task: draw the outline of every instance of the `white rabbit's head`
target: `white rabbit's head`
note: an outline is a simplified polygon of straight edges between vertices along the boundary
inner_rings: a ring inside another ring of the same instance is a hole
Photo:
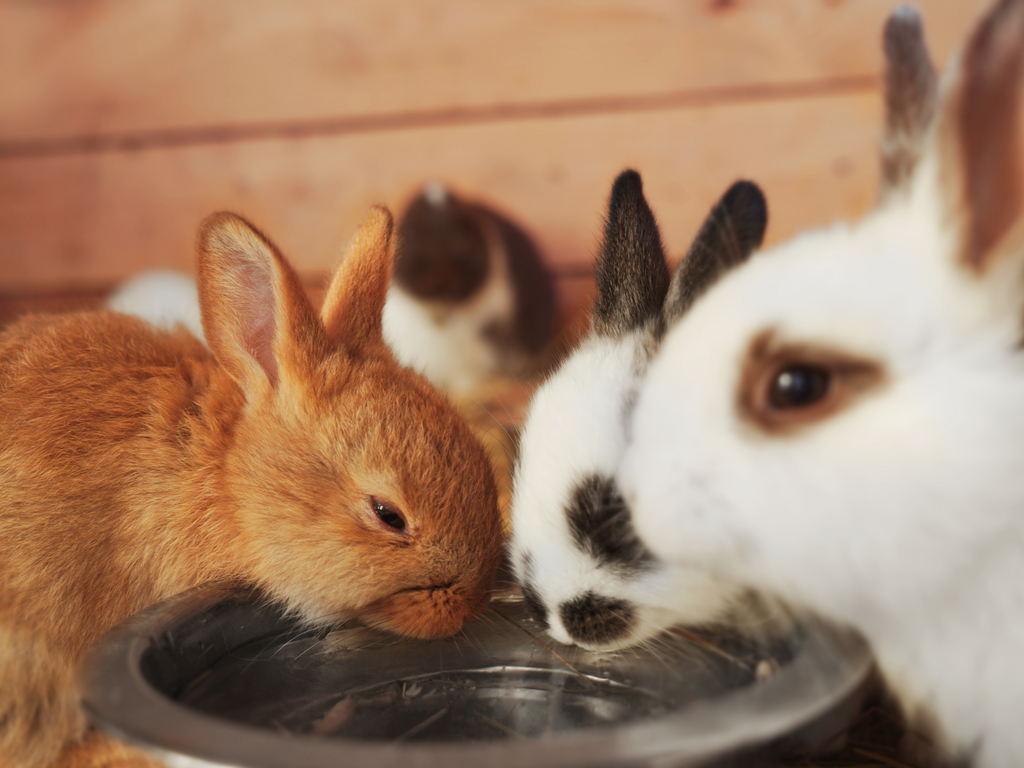
[[[590,334],[534,396],[523,432],[512,503],[512,559],[516,574],[535,615],[557,640],[590,648],[614,648],[634,644],[673,624],[706,622],[720,617],[743,593],[701,572],[686,568],[666,568],[636,539],[627,510],[612,478],[626,441],[625,423],[637,385],[667,323],[684,313],[703,289],[760,244],[766,224],[766,206],[759,188],[748,182],[737,182],[718,202],[671,281],[655,219],[644,198],[639,174],[628,170],[617,178],[611,194],[603,244],[596,268],[598,291]]]
[[[660,560],[707,569],[714,576],[766,590],[827,616],[857,625],[877,644],[973,589],[978,573],[1008,542],[1020,542],[1024,492],[1024,226],[1020,221],[1024,196],[1018,112],[1024,44],[1024,1],[1005,0],[982,22],[960,58],[948,70],[936,105],[934,80],[915,13],[903,9],[887,26],[889,121],[884,149],[881,205],[857,224],[806,234],[730,272],[668,332],[638,394],[628,446],[617,477],[641,540]]]

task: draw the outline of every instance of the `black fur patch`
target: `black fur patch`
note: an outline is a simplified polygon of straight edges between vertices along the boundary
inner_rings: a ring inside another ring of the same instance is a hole
[[[413,201],[398,224],[394,260],[393,281],[412,295],[427,300],[458,302],[466,300],[483,285],[489,271],[489,256],[487,243],[479,225],[470,208],[449,194],[440,202],[431,202],[424,193]]]
[[[642,570],[651,566],[655,559],[637,537],[632,524],[631,516],[612,479],[592,475],[580,482],[575,488],[566,511],[569,527],[578,548],[591,556],[602,566],[612,566],[632,570]]]
[[[588,592],[561,605],[559,610],[562,621],[568,633],[575,641],[590,644],[602,644],[619,639],[628,632],[634,623],[636,618],[633,606],[627,601],[600,596],[592,592]]]
[[[616,337],[658,319],[669,284],[669,273],[657,223],[643,195],[641,178],[635,171],[626,170],[615,179],[610,197],[603,241],[595,269],[598,294],[594,307],[592,326],[595,333],[605,336]]]
[[[532,559],[528,553],[523,560],[523,570],[520,587],[526,604],[531,613],[542,629],[548,629],[547,609],[536,590],[532,584]]]

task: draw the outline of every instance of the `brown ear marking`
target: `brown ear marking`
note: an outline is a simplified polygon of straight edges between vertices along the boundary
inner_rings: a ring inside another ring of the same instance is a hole
[[[737,409],[741,420],[770,437],[790,436],[821,422],[850,407],[863,396],[878,389],[886,380],[885,367],[879,362],[833,348],[808,344],[780,343],[770,329],[752,339],[743,364],[737,395]],[[819,396],[805,404],[782,408],[773,399],[773,389],[783,373],[800,369],[821,372],[827,378]]]
[[[956,158],[966,226],[963,242],[962,259],[973,270],[982,271],[1001,240],[1018,220],[1024,200],[1021,185],[1021,163],[1018,132],[1022,65],[1024,61],[1024,0],[1001,0],[978,25],[963,54],[957,86],[951,97],[951,127],[955,132]]]

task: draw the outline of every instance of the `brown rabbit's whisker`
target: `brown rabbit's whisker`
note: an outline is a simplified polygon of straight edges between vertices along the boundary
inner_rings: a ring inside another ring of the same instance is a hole
[[[493,627],[497,626],[497,621],[492,610],[488,610],[481,613],[477,620],[487,627]]]
[[[709,640],[681,626],[677,626],[671,629],[672,633],[684,638],[705,649],[721,657],[746,670],[750,671],[750,665],[746,662],[723,650]]]
[[[476,399],[470,401],[490,417],[491,420],[501,429],[503,434],[510,440],[514,440],[514,435],[483,403]],[[502,402],[499,399],[498,402],[514,424],[515,420]],[[493,436],[489,429],[483,425],[479,424],[477,426],[486,431]]]
[[[529,636],[533,641],[544,648],[563,664],[569,670],[581,679],[588,688],[594,687],[587,676],[582,673],[549,645],[527,629],[500,612],[496,612],[498,616],[518,629]]]
[[[489,383],[489,387],[494,401],[497,402],[508,417],[510,423],[518,423],[518,420],[511,414],[493,383]],[[488,409],[488,412],[496,422],[504,428],[500,421],[498,421]],[[521,380],[519,384],[523,383]]]
[[[411,737],[425,729],[441,718],[448,712],[448,708],[446,707],[435,713],[397,737],[392,741],[395,743],[401,742]]]
[[[485,715],[481,714],[479,717],[481,721],[512,737],[519,739],[523,739],[525,738],[522,734],[495,720]]]

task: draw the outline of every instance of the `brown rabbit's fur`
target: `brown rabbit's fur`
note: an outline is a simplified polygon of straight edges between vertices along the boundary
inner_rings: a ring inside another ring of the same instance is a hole
[[[0,767],[49,765],[85,732],[73,669],[90,642],[134,611],[203,582],[231,577],[254,583],[311,621],[326,622],[355,614],[372,624],[417,637],[452,635],[485,604],[500,555],[501,529],[491,468],[480,445],[451,407],[422,377],[398,366],[381,340],[380,319],[390,266],[391,218],[382,208],[373,210],[333,280],[318,318],[290,267],[267,239],[238,217],[223,213],[210,218],[200,233],[198,269],[204,327],[213,354],[185,332],[159,333],[140,320],[110,312],[25,318],[0,334],[0,717]],[[391,529],[372,514],[370,496],[403,513],[406,529]]]

